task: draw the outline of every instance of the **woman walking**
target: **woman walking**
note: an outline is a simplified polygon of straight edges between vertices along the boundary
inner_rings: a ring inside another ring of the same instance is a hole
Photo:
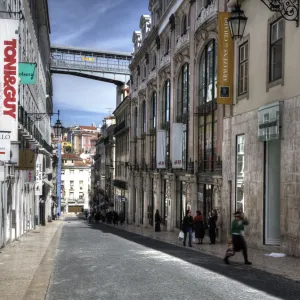
[[[196,244],[203,244],[203,240],[205,233],[205,228],[204,219],[202,214],[200,210],[196,211],[197,215],[194,217],[194,221],[195,237],[196,238],[198,239],[198,243]]]
[[[193,218],[190,210],[187,210],[186,213],[186,215],[183,220],[182,225],[182,230],[184,233],[183,247],[184,246],[186,246],[186,240],[188,232],[189,234],[189,247],[192,247],[192,243],[193,225]]]
[[[210,244],[215,244],[216,236],[216,223],[218,218],[217,214],[215,210],[213,210],[210,216],[208,221],[209,229]]]
[[[161,218],[159,212],[159,211],[157,208],[155,215],[155,231],[157,232],[161,231],[160,228]]]
[[[247,245],[244,236],[244,226],[248,225],[249,224],[248,220],[244,217],[244,214],[239,211],[238,210],[235,214],[235,220],[232,221],[230,233],[231,235],[231,241],[233,245],[233,251],[238,253],[241,249],[243,251],[244,261],[245,265],[251,265],[252,263],[248,261]],[[229,264],[229,260],[228,260],[230,256],[227,252],[224,261],[227,264]]]

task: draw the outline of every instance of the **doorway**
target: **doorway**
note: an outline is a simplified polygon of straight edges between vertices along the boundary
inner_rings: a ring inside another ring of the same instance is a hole
[[[276,140],[272,140],[265,143],[265,199],[264,224],[265,230],[264,234],[265,238],[265,244],[270,245],[280,245],[280,139]]]

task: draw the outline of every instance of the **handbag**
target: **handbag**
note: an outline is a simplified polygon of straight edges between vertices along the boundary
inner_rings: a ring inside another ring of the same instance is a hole
[[[179,240],[183,240],[184,238],[184,233],[185,232],[181,231],[180,230],[178,238]]]

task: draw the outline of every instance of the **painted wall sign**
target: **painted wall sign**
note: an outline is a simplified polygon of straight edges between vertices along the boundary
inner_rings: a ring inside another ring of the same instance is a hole
[[[19,38],[18,33],[19,21],[11,19],[0,19],[0,59],[0,126],[1,130],[10,131],[11,133],[11,141],[18,141],[18,63],[19,51],[18,42]]]
[[[217,103],[222,104],[227,104],[232,105],[233,101],[233,81],[234,59],[234,43],[230,33],[228,19],[232,14],[228,12],[219,12],[218,15],[218,66],[217,99]]]
[[[11,145],[10,143],[11,139],[11,133],[7,131],[0,131],[0,161],[6,161],[4,162],[10,161],[10,157]]]
[[[27,63],[21,62],[23,63],[19,63],[19,72],[20,84],[36,84],[36,72],[37,64],[35,63]]]

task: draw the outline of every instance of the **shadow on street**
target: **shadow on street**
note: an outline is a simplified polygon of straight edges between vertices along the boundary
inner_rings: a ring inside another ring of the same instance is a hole
[[[156,240],[124,230],[103,223],[96,224],[90,223],[86,220],[79,219],[88,227],[81,226],[79,227],[96,230],[100,230],[104,233],[108,233],[157,251],[159,251],[203,268],[244,284],[250,287],[264,292],[275,297],[291,300],[300,300],[300,283],[277,276],[260,270],[237,263],[232,263],[229,265],[224,264],[223,260],[217,257],[199,252],[188,248],[171,244],[158,240]],[[70,221],[68,218],[66,221]]]

